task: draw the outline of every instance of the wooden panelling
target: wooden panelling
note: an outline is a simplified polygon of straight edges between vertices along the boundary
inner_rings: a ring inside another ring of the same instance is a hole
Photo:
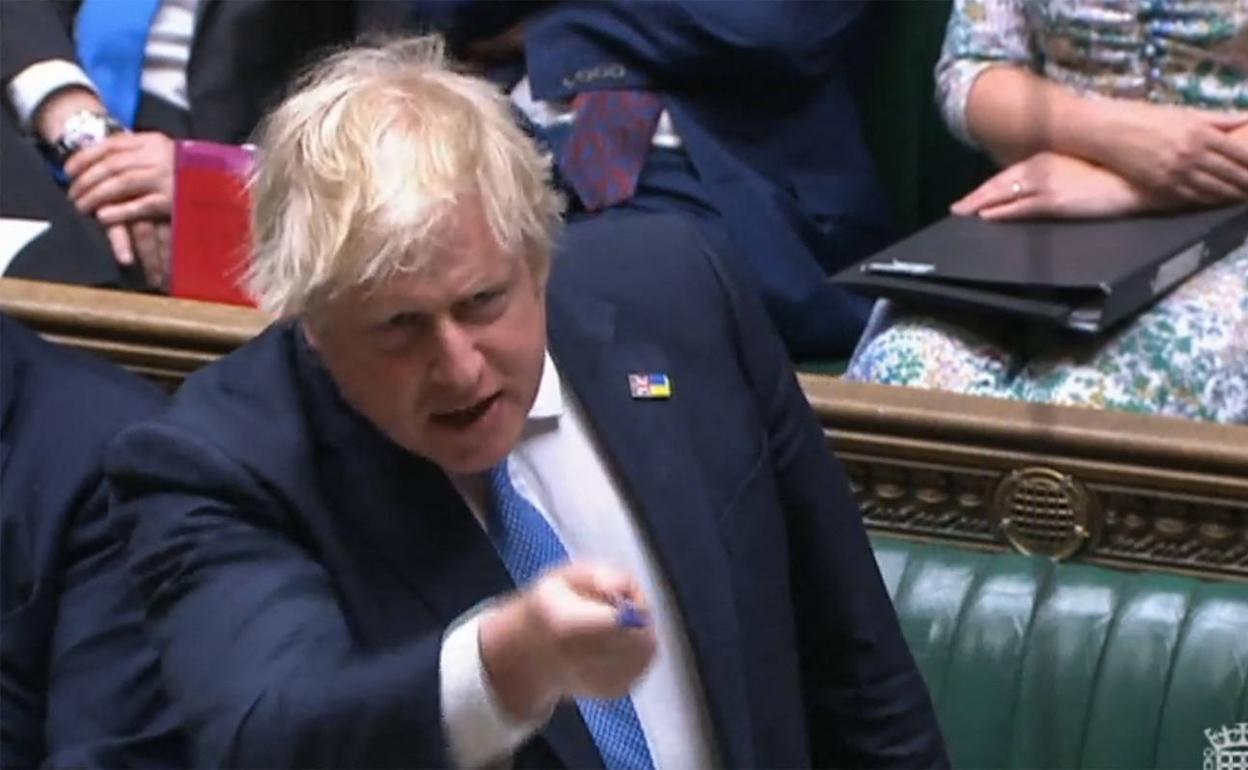
[[[193,370],[234,349],[263,329],[270,317],[254,309],[125,292],[5,278],[0,279],[0,310],[26,323],[51,339],[107,357],[135,371],[172,387]]]
[[[1070,558],[1125,567],[1160,569],[1248,581],[1248,428],[1117,412],[1024,403],[802,375],[801,382],[824,427],[832,448],[845,462],[870,527],[922,539],[949,540],[987,548],[1019,547],[1017,536],[1012,543],[1001,526],[1037,519],[1057,535],[1067,534],[1081,542]],[[1053,551],[1061,551],[1059,537],[1054,536]]]

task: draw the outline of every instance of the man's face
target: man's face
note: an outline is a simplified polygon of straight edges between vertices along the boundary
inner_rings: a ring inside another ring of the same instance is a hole
[[[541,378],[546,338],[544,294],[523,257],[504,252],[492,237],[477,205],[460,205],[448,241],[450,248],[438,256],[431,268],[416,274],[400,274],[380,287],[353,289],[336,298],[307,335],[349,403],[396,443],[454,473],[483,471],[501,461],[518,441]]]

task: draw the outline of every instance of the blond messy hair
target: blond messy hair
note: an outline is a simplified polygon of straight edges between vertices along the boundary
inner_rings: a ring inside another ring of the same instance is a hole
[[[540,285],[545,281],[563,202],[550,184],[550,163],[514,122],[505,96],[487,82],[452,70],[438,36],[425,36],[345,49],[320,62],[297,82],[290,96],[265,120],[260,131],[258,161],[251,183],[254,253],[244,284],[263,309],[282,316],[311,315],[345,288],[379,283],[399,272],[416,272],[428,267],[438,253],[457,202],[474,197],[479,200],[491,233],[504,250],[523,254]]]

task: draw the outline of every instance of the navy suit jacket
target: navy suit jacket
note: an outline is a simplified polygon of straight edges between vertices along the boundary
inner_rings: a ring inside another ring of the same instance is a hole
[[[197,5],[194,34],[187,69],[187,92],[190,105],[189,138],[239,144],[247,140],[265,112],[273,107],[294,75],[326,47],[350,40],[357,29],[358,11],[350,0],[325,0],[297,4],[280,0],[204,0]],[[78,61],[73,36],[75,19],[82,0],[40,0],[36,2],[0,3],[0,83],[5,84],[29,65],[51,59]]]
[[[478,602],[514,587],[483,531],[440,468],[395,446],[343,402],[297,326],[280,323],[229,357],[189,378],[163,416],[125,431],[114,444],[108,472],[116,490],[115,522],[129,539],[132,570],[146,598],[172,692],[196,734],[197,764],[267,766],[447,766],[439,706],[438,654],[447,625]],[[567,231],[548,290],[550,351],[584,409],[673,587],[693,648],[717,745],[726,767],[931,766],[946,762],[929,699],[901,635],[841,467],[834,461],[756,296],[740,288],[685,221],[660,216],[642,221],[600,219]],[[602,762],[574,706],[560,706],[550,723],[516,754],[518,767],[593,767]],[[626,376],[638,372],[667,372],[675,390],[669,400],[631,400]],[[639,249],[647,254],[647,269],[635,268]]]
[[[869,303],[828,284],[826,276],[883,245],[890,231],[890,213],[862,135],[850,82],[857,60],[850,54],[867,4],[861,0],[598,0],[549,4],[487,0],[412,0],[416,23],[444,31],[456,47],[494,35],[527,15],[524,64],[535,98],[566,101],[587,90],[633,89],[658,93],[669,113],[698,179],[695,197],[714,210],[759,290],[795,358],[847,355],[858,339]],[[690,210],[673,200],[671,209]]]
[[[142,606],[128,579],[120,544],[109,531],[102,468],[102,449],[123,425],[154,414],[166,398],[156,387],[105,363],[49,345],[10,319],[0,316],[0,701],[0,767],[172,767],[183,763],[182,746],[173,714],[160,688],[157,655],[142,633]]]

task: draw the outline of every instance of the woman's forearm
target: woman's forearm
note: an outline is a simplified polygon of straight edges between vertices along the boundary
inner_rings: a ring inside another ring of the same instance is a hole
[[[966,109],[967,128],[972,138],[989,152],[1000,165],[1007,165],[1021,161],[1043,151],[1050,151],[1079,158],[1100,165],[1105,165],[1104,130],[1108,101],[1089,99],[1018,66],[992,66],[977,77],[968,94]]]

